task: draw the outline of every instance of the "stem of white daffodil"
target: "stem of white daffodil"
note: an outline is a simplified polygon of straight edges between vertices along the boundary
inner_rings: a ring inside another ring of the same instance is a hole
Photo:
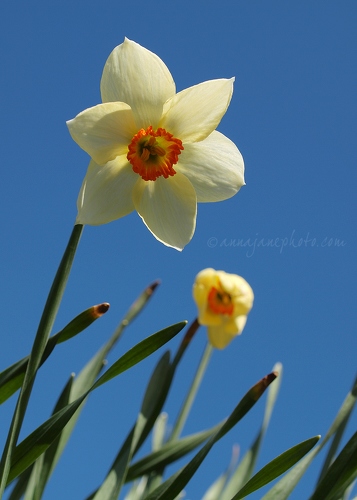
[[[83,228],[83,224],[74,226],[67,246],[52,284],[42,315],[29,359],[26,374],[22,385],[2,456],[0,464],[0,500],[2,497],[6,486],[11,464],[12,455],[17,443],[18,438],[24,418],[32,389],[47,341],[52,329],[62,298],[71,268]]]
[[[207,343],[196,372],[193,381],[183,404],[181,408],[172,432],[170,436],[169,441],[173,441],[179,437],[184,426],[189,413],[198,390],[207,367],[213,351],[211,344]]]

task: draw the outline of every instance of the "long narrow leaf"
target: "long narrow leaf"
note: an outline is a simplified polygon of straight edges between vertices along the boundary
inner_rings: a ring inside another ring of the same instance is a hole
[[[277,457],[265,466],[247,482],[245,486],[231,499],[234,500],[239,500],[245,497],[249,494],[264,486],[285,472],[290,468],[309,452],[313,448],[320,438],[320,436],[316,436],[294,446]]]
[[[259,399],[269,385],[276,377],[277,373],[271,373],[265,377],[249,390],[239,403],[226,421],[220,425],[218,430],[192,459],[181,471],[177,472],[145,498],[145,500],[167,500],[176,496],[181,492],[192,477],[216,442],[217,442],[237,424]]]
[[[40,500],[42,496],[52,465],[54,456],[56,455],[60,441],[61,433],[46,451],[44,454],[39,457],[32,467],[32,472],[26,492],[24,500]],[[58,412],[58,411],[67,406],[70,402],[70,396],[73,383],[74,375],[72,374],[60,395],[52,413],[54,414]]]
[[[64,342],[72,338],[80,333],[89,326],[106,312],[109,310],[109,303],[103,303],[98,305],[93,306],[82,312],[76,317],[58,333],[49,338],[46,345],[40,361],[39,367],[46,361],[54,349],[56,345]],[[20,388],[23,382],[27,368],[30,356],[27,356],[9,367],[0,373],[0,405],[4,402]]]
[[[97,388],[128,369],[157,350],[160,347],[166,343],[184,328],[187,322],[185,321],[166,328],[145,339],[132,348],[113,364],[97,381],[94,385],[93,389]]]
[[[121,336],[124,330],[135,318],[141,311],[151,297],[159,282],[154,282],[145,289],[134,302],[113,334],[107,342],[86,365],[75,379],[72,385],[68,403],[73,402],[89,390],[94,383],[104,365],[105,358],[109,352],[115,345]],[[53,470],[56,465],[71,434],[82,409],[84,405],[81,405],[64,428],[56,440],[36,462],[36,468],[42,480],[35,481],[36,487],[33,491],[35,496],[33,498],[27,491],[25,500],[36,500],[42,498],[43,492]],[[107,310],[109,305],[105,303],[98,306],[94,306],[80,315],[68,325],[60,332],[48,340],[56,339],[56,343],[62,342],[72,337],[74,332],[78,331],[84,325],[89,322],[87,316],[98,318]],[[27,470],[19,477],[19,483],[23,482],[22,475],[28,476]],[[44,464],[46,465],[45,470],[41,470]]]
[[[269,424],[274,406],[276,401],[282,380],[282,367],[281,363],[276,363],[272,370],[280,374],[275,382],[269,386],[262,425],[255,440],[250,448],[243,457],[222,494],[219,500],[230,500],[237,491],[249,480],[253,473],[263,439]]]
[[[157,364],[148,384],[144,397],[140,412],[134,427],[125,441],[118,454],[105,480],[92,498],[95,500],[116,500],[124,483],[129,465],[135,449],[148,420],[156,407],[156,401],[160,396],[161,389],[164,386],[170,370],[170,354],[167,350]]]
[[[232,472],[235,467],[238,460],[239,454],[239,446],[233,446],[232,455],[230,463],[228,467],[214,482],[206,491],[202,500],[222,500],[222,494],[227,484],[228,480],[232,473]]]
[[[158,416],[155,422],[153,427],[152,438],[152,451],[158,451],[164,444],[167,433],[168,414],[165,412],[161,412]]]
[[[199,446],[217,432],[219,426],[216,426],[211,429],[193,434],[180,439],[181,440],[169,442],[162,446],[162,448],[144,457],[131,465],[128,471],[126,480],[129,482],[142,476],[147,475],[161,467],[165,467],[189,453]]]
[[[336,496],[343,496],[344,492],[348,487],[357,477],[357,431],[351,438],[332,464],[327,471],[324,477],[318,485],[314,493],[310,498],[310,500],[330,500]]]
[[[174,375],[185,349],[179,349],[181,356],[175,356],[174,361],[170,364],[169,352],[165,354],[158,363],[150,380],[146,391],[144,397],[141,409],[136,424],[129,434],[118,454],[104,482],[100,488],[86,500],[113,500],[118,497],[123,482],[127,480],[127,474],[130,461],[133,455],[137,452],[156,422],[168,394]]]
[[[329,449],[322,467],[318,481],[318,484],[324,476],[327,470],[334,460],[338,448],[351,414],[351,412],[347,412],[344,419],[339,426],[331,442]],[[357,376],[351,390],[351,395],[355,397],[357,396]]]
[[[315,457],[329,440],[333,434],[337,432],[341,425],[343,426],[346,419],[353,409],[356,403],[357,396],[354,383],[353,389],[349,392],[336,416],[325,437],[320,441],[316,447],[312,450],[281,479],[265,494],[262,500],[287,500],[289,496],[295,488],[298,483]]]
[[[186,322],[181,322],[166,328],[145,339],[130,350],[114,363],[104,375],[84,394],[76,400],[54,415],[20,443],[16,448],[14,452],[11,469],[8,480],[9,483],[20,474],[40,456],[49,447],[72,417],[90,392],[97,388],[136,364],[151,354],[174,337],[185,326]],[[105,375],[109,372],[109,376]]]
[[[71,389],[69,402],[73,402],[85,393],[91,388],[103,367],[105,362],[105,358],[121,337],[125,329],[137,316],[141,312],[152,296],[154,291],[158,285],[157,281],[147,286],[131,306],[108,341],[104,345],[86,365],[75,379]],[[63,451],[74,428],[83,406],[83,404],[72,417],[61,433],[59,438],[59,442],[56,446],[56,453],[52,453],[52,444],[44,455],[51,454],[51,466],[47,468],[47,474],[42,473],[42,484],[44,488]],[[66,330],[68,336],[68,329],[67,329],[60,331],[60,340],[66,334]],[[40,489],[38,485],[37,489],[38,493]],[[45,460],[49,460],[47,456]],[[43,492],[42,490],[40,498]]]
[[[38,328],[33,345],[24,380],[13,416],[0,464],[0,499],[5,489],[8,479],[12,462],[12,458],[21,428],[36,375],[49,336],[56,317],[65,288],[82,231],[83,225],[75,225],[51,287]]]
[[[28,486],[32,472],[32,467],[30,467],[24,471],[18,478],[16,483],[13,489],[8,497],[8,500],[21,500],[23,497]]]

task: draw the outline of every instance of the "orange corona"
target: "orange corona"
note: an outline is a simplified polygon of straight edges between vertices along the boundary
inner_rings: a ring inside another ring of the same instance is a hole
[[[232,315],[234,308],[231,297],[228,293],[218,289],[214,287],[212,287],[209,292],[208,297],[208,304],[211,311],[217,314],[221,314]]]
[[[155,132],[151,125],[146,129],[141,129],[133,138],[129,144],[127,158],[131,164],[134,172],[138,174],[146,181],[154,181],[161,176],[167,178],[176,174],[176,172],[173,167],[178,161],[178,157],[183,149],[184,149],[181,140],[175,138],[163,128],[158,128]]]

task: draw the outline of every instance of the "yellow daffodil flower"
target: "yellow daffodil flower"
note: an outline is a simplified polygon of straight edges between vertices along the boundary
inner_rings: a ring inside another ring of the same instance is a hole
[[[176,94],[175,84],[167,67],[158,56],[131,40],[125,39],[124,43],[115,48],[105,64],[101,81],[101,94],[103,103],[85,110],[67,123],[72,138],[92,157],[77,201],[78,213],[76,223],[95,225],[103,224],[124,216],[136,210],[148,228],[158,240],[166,245],[181,250],[192,238],[196,225],[197,202],[210,202],[219,201],[232,197],[244,183],[244,165],[242,157],[235,144],[222,134],[215,130],[226,111],[231,99],[234,79],[222,79],[207,81],[184,90]]]
[[[193,296],[198,308],[198,322],[202,325],[207,326],[208,336],[209,341],[212,346],[219,349],[225,348],[232,340],[237,335],[241,333],[246,323],[247,315],[253,306],[254,295],[250,285],[240,276],[209,268],[201,271],[196,277],[193,287]]]

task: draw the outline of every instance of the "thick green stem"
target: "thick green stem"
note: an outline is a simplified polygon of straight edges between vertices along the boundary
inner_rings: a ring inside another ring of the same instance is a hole
[[[198,367],[192,384],[186,397],[176,421],[172,432],[169,440],[171,441],[177,439],[180,435],[186,421],[188,415],[191,408],[196,395],[209,362],[211,356],[213,351],[213,347],[208,343],[207,344],[203,354]]]
[[[26,374],[20,392],[17,403],[0,463],[0,499],[2,498],[5,488],[11,464],[12,454],[17,442],[38,368],[58,311],[68,278],[79,241],[83,229],[83,225],[75,225],[51,287],[42,315],[29,359]]]

